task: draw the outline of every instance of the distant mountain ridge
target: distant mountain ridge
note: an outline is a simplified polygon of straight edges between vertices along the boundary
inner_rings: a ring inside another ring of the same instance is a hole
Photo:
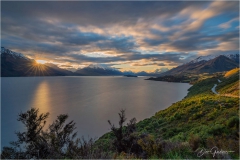
[[[103,64],[91,64],[87,67],[90,68],[100,69],[99,68],[101,69],[108,70],[116,71],[118,69],[111,67],[107,66],[109,65]]]
[[[84,76],[111,76],[118,75],[122,75],[124,74],[120,71],[114,68],[110,67],[100,64],[92,64],[87,67],[82,68],[77,70],[78,71],[75,71],[76,74]]]
[[[143,71],[135,73],[136,72],[129,71],[125,71],[123,72],[115,68],[109,66],[105,64],[92,64],[86,67],[79,69],[78,70],[74,72],[64,69],[60,68],[56,65],[51,63],[39,64],[33,59],[31,59],[20,53],[14,52],[10,50],[3,47],[1,47],[1,53],[0,51],[1,59],[1,76],[4,77],[9,77],[30,76],[122,76],[128,74],[132,75],[145,76],[153,76],[158,75],[161,73],[159,71],[148,73]]]
[[[74,72],[64,69],[60,68],[56,65],[51,63],[45,63],[44,65],[52,68],[59,72],[60,72],[66,76],[74,76],[75,75]]]
[[[239,54],[227,54],[229,55],[207,56],[202,56],[195,59],[189,62],[179,66],[161,74],[161,76],[168,75],[175,75],[192,74],[211,73],[219,72],[228,71],[232,69],[240,67],[239,66]]]
[[[1,51],[0,54],[3,55],[7,54],[11,56],[16,59],[17,58],[22,58],[27,60],[31,60],[24,55],[20,53],[14,52],[8,49],[6,49],[3,47],[1,47]]]
[[[72,75],[73,73],[69,71],[62,69],[61,69],[56,66],[55,67],[43,64],[39,64],[33,59],[31,59],[27,57],[20,53],[14,52],[10,50],[3,47],[1,47],[1,77],[15,77],[34,76],[63,76]]]
[[[224,55],[213,55],[201,56],[187,63],[195,63],[203,61],[208,61],[220,56],[224,56],[238,63],[239,63],[239,54],[228,54]]]
[[[115,76],[124,75],[141,76],[155,76],[160,75],[160,72],[158,70],[154,72],[149,73],[144,71],[137,72],[129,71],[121,71],[117,69],[104,64],[92,64],[88,66],[77,70],[75,73],[79,75],[88,76]]]
[[[226,71],[239,67],[239,54],[232,54],[215,56],[209,55],[211,56],[201,56],[187,63],[167,71],[163,73],[162,69],[158,69],[155,71],[150,73],[143,71],[140,72],[124,71],[123,72],[115,68],[109,66],[105,64],[92,64],[86,67],[79,69],[74,72],[64,69],[60,68],[56,65],[50,63],[42,64],[38,64],[35,60],[31,59],[20,53],[14,52],[1,46],[1,77],[22,76],[119,76],[126,75],[145,76],[176,75],[189,74],[212,73]]]

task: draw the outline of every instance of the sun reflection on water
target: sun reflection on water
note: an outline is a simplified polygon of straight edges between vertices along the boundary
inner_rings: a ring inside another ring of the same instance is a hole
[[[42,81],[37,87],[33,96],[33,100],[31,106],[35,108],[38,108],[39,109],[39,113],[45,113],[50,112],[51,103],[50,98],[50,92],[49,83],[45,82],[47,81]]]

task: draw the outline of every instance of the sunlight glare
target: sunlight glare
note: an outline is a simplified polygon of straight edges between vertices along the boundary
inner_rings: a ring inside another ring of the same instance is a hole
[[[41,64],[45,64],[47,62],[44,60],[36,60],[37,63]]]

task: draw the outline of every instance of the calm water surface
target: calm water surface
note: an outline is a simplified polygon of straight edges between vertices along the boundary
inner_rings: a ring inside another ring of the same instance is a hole
[[[1,143],[2,147],[8,145],[9,141],[17,140],[14,131],[23,131],[24,129],[23,125],[17,121],[17,116],[21,111],[25,112],[32,107],[39,108],[40,112],[49,112],[50,116],[48,122],[53,122],[59,114],[69,114],[69,120],[75,120],[78,133],[78,136],[83,136],[98,137],[111,130],[106,120],[110,120],[116,124],[118,119],[118,113],[120,109],[126,109],[126,115],[128,119],[136,117],[138,121],[152,116],[158,111],[166,108],[173,103],[178,101],[185,97],[190,84],[149,81],[143,80],[147,77],[130,78],[132,77],[22,77],[16,78],[1,78]]]

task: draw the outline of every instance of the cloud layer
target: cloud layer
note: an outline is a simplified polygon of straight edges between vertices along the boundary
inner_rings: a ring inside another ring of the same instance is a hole
[[[215,54],[238,53],[239,47],[239,2],[209,1],[205,2],[201,1],[196,2],[182,1],[173,2],[173,1],[166,2],[162,1],[146,2],[145,1],[123,2],[118,1],[112,2],[83,2],[79,1],[69,2],[11,2],[2,2],[1,8],[2,12],[1,30],[2,46],[14,50],[24,53],[33,58],[42,59],[64,66],[81,66],[88,65],[92,63],[103,63],[127,70],[131,69],[151,71],[162,68],[173,67],[186,62],[200,55]]]

